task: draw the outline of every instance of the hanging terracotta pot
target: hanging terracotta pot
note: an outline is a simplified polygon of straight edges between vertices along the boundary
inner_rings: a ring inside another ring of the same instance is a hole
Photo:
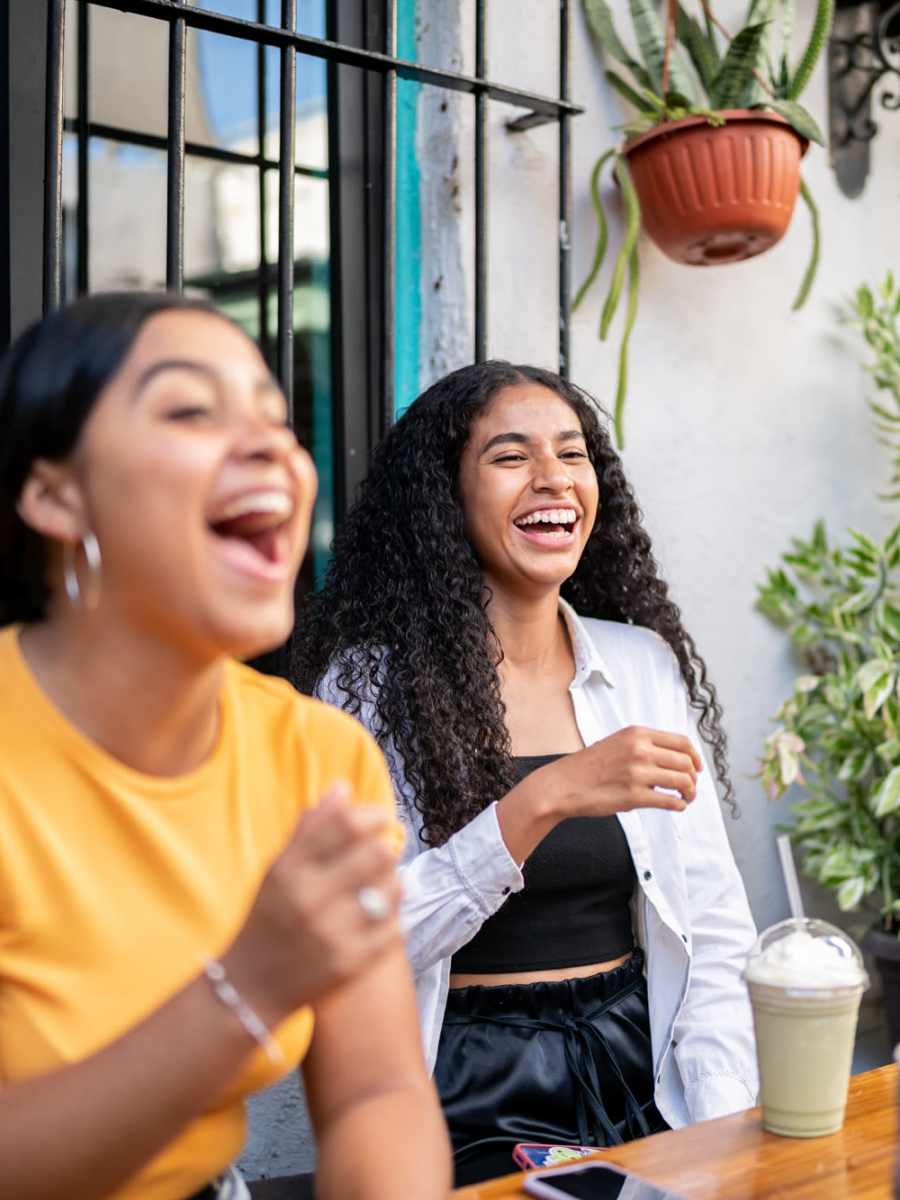
[[[662,251],[676,261],[692,265],[727,264],[758,255],[780,241],[790,222],[800,185],[799,163],[809,144],[777,113],[755,110],[728,110],[721,112],[727,123],[712,127],[705,118],[694,116],[660,125],[627,143],[624,150],[640,202],[642,227]]]

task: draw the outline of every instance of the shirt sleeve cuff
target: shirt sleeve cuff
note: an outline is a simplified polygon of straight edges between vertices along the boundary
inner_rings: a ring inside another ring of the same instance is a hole
[[[467,891],[486,915],[491,915],[509,893],[520,891],[525,884],[522,872],[512,857],[503,839],[497,815],[497,804],[493,803],[453,836],[449,844],[454,864]]]
[[[757,1102],[756,1096],[747,1083],[735,1076],[717,1075],[709,1075],[685,1084],[685,1099],[691,1118],[694,1122],[717,1118],[754,1107]]]

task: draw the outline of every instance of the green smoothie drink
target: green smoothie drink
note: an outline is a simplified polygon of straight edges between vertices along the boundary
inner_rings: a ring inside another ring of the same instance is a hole
[[[822,920],[790,918],[764,931],[751,951],[745,971],[753,1011],[760,1076],[764,1128],[776,1134],[798,1137],[816,1137],[836,1132],[843,1124],[860,997],[869,983],[858,948],[843,932]]]

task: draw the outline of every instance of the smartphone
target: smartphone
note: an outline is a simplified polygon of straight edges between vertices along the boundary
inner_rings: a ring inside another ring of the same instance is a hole
[[[585,1164],[560,1168],[545,1174],[530,1176],[524,1180],[524,1190],[527,1195],[553,1200],[684,1200],[675,1193],[665,1190],[611,1164],[594,1162]]]
[[[513,1150],[513,1161],[524,1170],[574,1163],[579,1159],[597,1152],[598,1147],[560,1144],[526,1143],[517,1143]]]

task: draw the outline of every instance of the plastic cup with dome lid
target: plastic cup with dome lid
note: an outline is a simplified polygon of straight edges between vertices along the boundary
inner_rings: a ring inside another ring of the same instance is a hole
[[[869,982],[860,950],[846,933],[822,919],[792,917],[764,930],[751,950],[744,973],[752,1004],[760,1073],[763,1125],[768,1130],[785,1136],[816,1137],[836,1132],[843,1124],[860,999]]]

